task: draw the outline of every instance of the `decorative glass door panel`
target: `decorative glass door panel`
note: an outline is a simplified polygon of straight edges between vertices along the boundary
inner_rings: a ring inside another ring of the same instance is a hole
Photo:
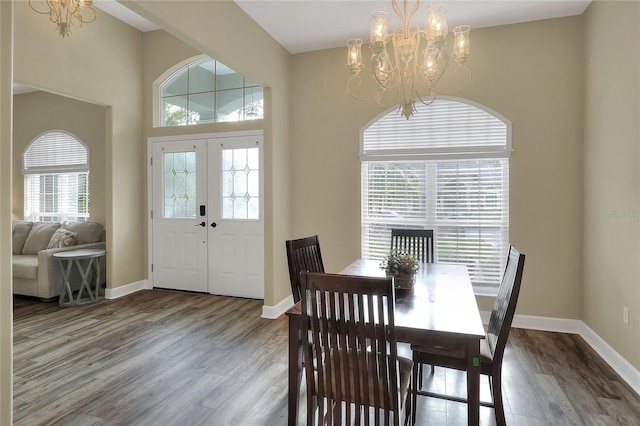
[[[260,218],[260,182],[259,147],[239,148],[222,149],[221,173],[222,183],[222,219],[251,219],[256,220]]]
[[[194,150],[193,152],[163,152],[164,186],[164,218],[196,218],[196,154]]]

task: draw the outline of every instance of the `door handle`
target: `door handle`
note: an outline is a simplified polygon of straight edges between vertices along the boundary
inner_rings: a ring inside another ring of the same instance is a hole
[[[204,221],[200,223],[195,225],[197,228],[197,226],[204,227],[206,226],[206,221],[205,223]]]
[[[217,223],[213,222],[211,223],[211,227],[215,228],[217,225]]]

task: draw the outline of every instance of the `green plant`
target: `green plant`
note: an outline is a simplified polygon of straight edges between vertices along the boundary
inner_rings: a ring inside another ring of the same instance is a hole
[[[419,269],[419,265],[414,255],[403,252],[395,251],[387,255],[381,262],[380,267],[386,270],[386,272],[396,276],[401,273],[411,274]]]

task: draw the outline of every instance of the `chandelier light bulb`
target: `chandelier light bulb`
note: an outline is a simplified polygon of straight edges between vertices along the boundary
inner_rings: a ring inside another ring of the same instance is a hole
[[[371,43],[382,42],[386,42],[388,34],[387,29],[387,11],[383,10],[377,10],[371,14],[371,24],[370,39]]]
[[[470,26],[466,25],[462,25],[455,28],[454,29],[455,40],[454,45],[454,49],[453,54],[456,60],[460,64],[464,64],[467,60],[469,56],[470,52],[469,34],[470,30]]]
[[[358,75],[362,66],[361,48],[362,44],[362,39],[356,38],[348,40],[347,44],[348,48],[347,61],[347,67],[353,75]]]
[[[433,6],[428,9],[426,30],[428,38],[434,43],[444,43],[444,39],[448,32],[448,28],[445,16],[446,10],[443,6]]]

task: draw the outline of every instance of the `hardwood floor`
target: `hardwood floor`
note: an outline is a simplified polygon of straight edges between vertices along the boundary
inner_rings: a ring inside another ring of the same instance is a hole
[[[285,425],[287,409],[287,319],[267,320],[260,318],[261,301],[154,290],[141,292],[116,300],[103,300],[97,304],[63,309],[52,303],[17,297],[14,301],[14,425],[102,425]],[[640,425],[640,398],[591,349],[579,336],[518,329],[512,329],[503,364],[505,407],[508,425]],[[463,404],[419,397],[417,421],[419,425],[466,425],[466,408]],[[434,375],[425,374],[425,386],[441,391],[465,393],[463,374],[437,367]],[[481,416],[482,425],[495,424],[492,409],[482,407]],[[489,399],[488,383],[483,378],[482,397]],[[304,405],[302,401],[300,425],[304,423]]]

